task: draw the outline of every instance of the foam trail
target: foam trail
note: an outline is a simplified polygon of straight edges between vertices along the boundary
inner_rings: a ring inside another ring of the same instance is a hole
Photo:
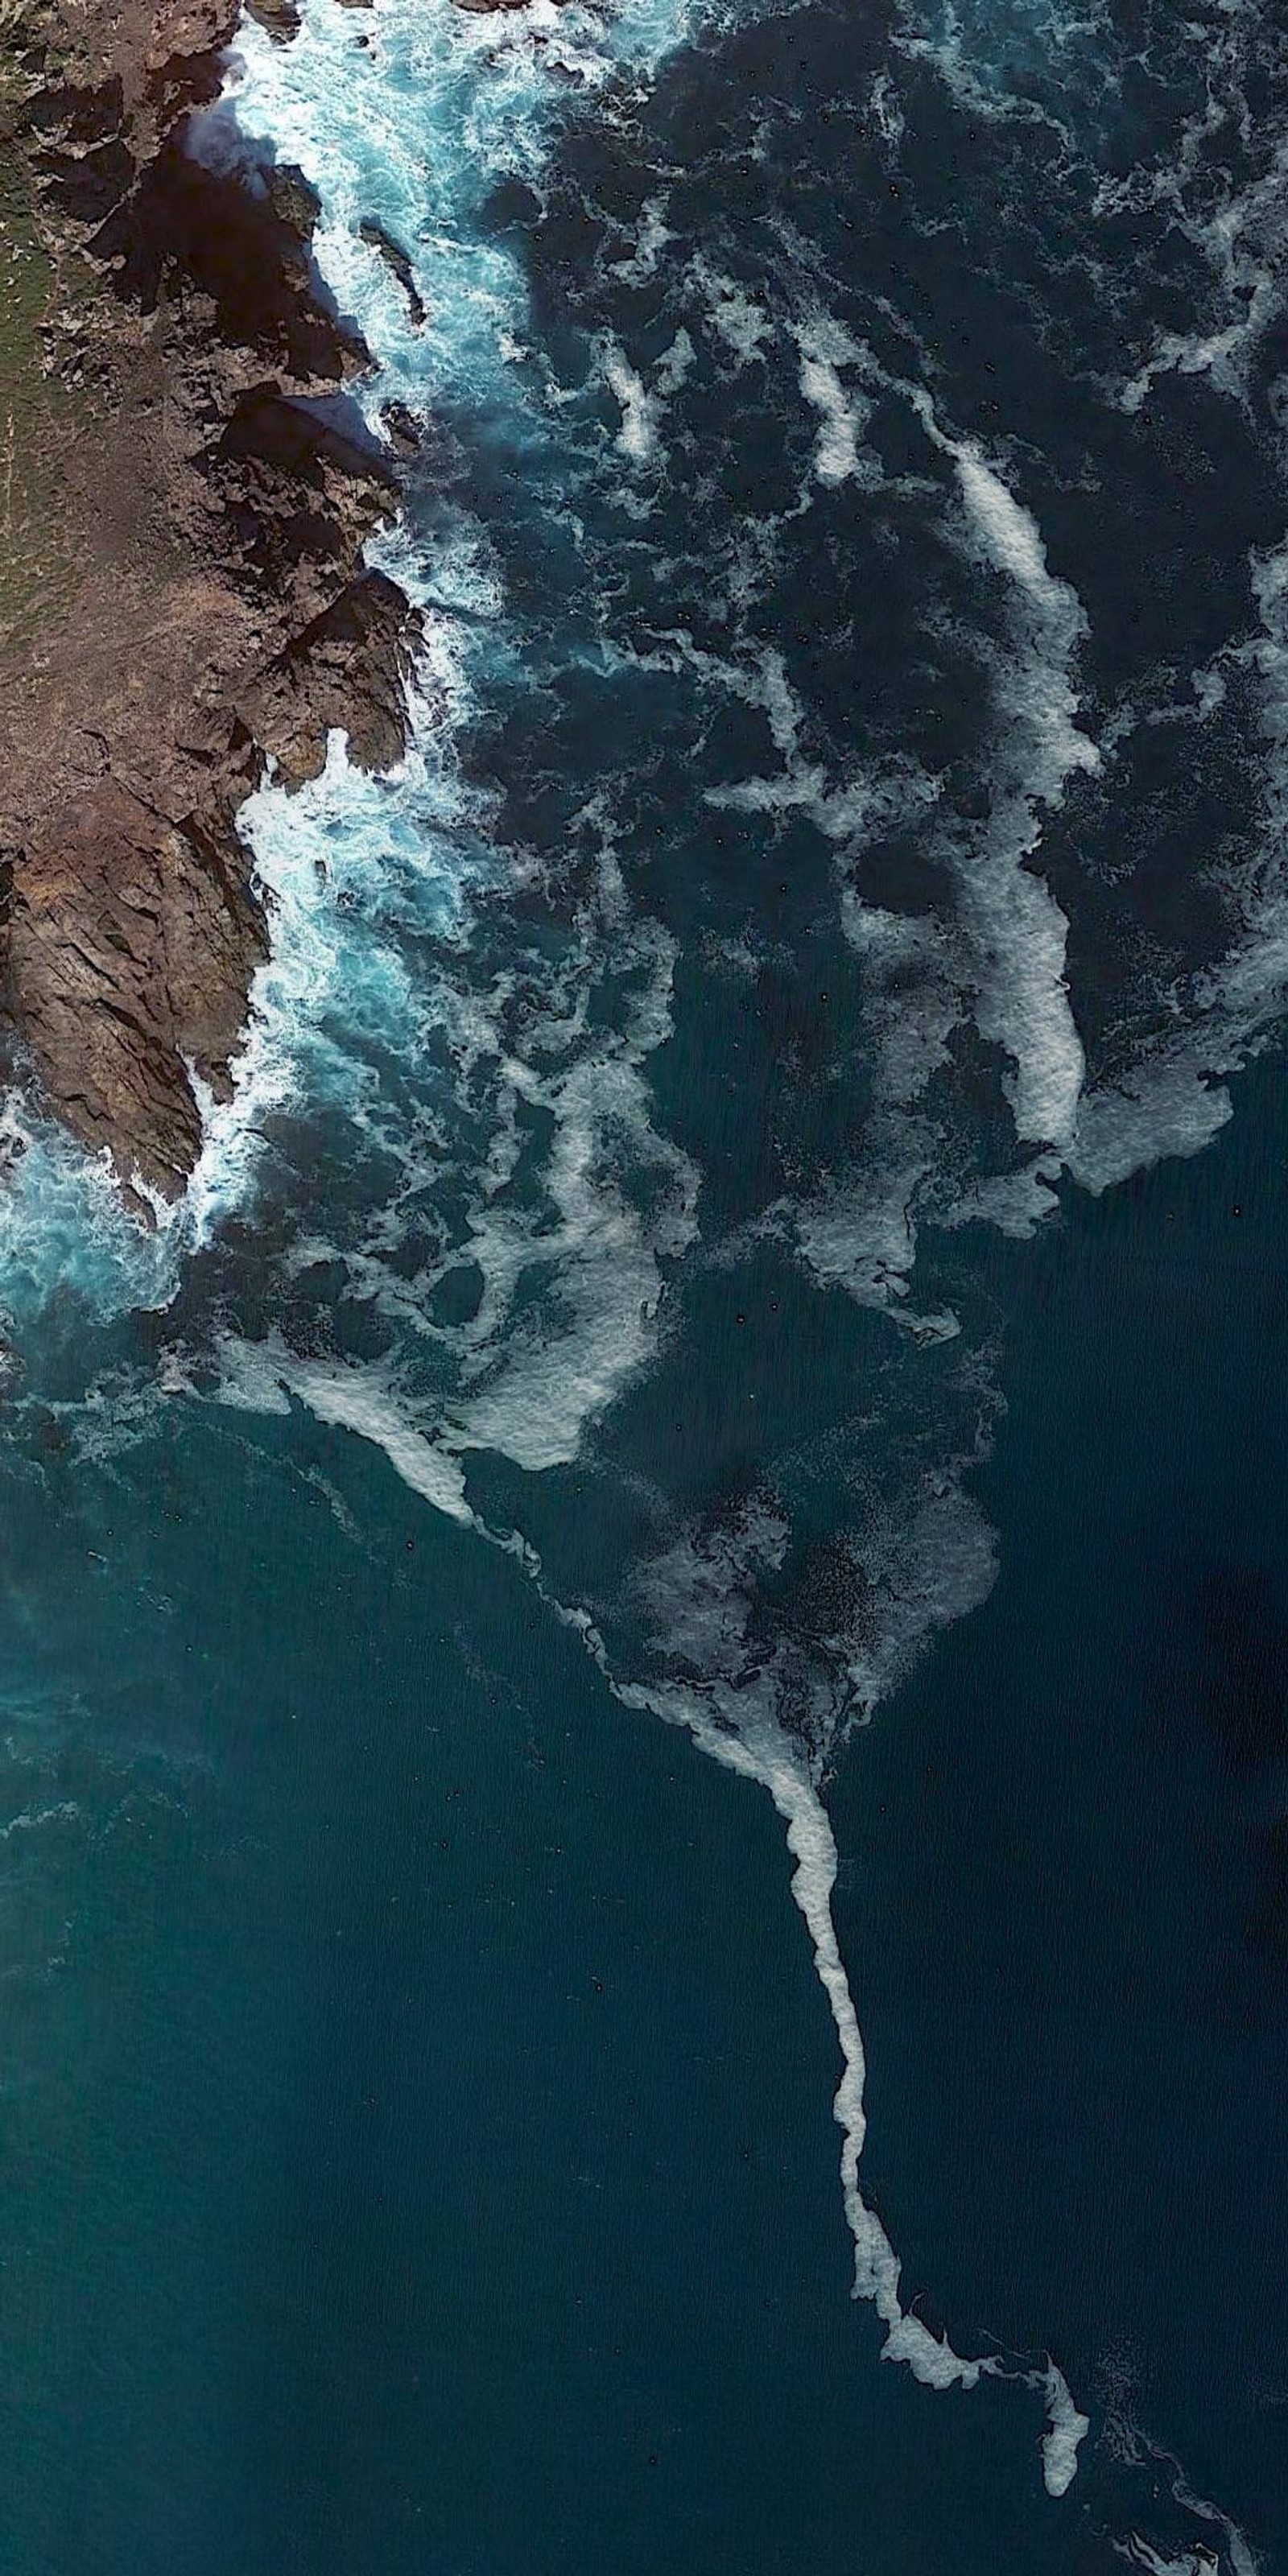
[[[1216,2576],[1217,2562],[1214,2556],[1205,2549],[1185,2552],[1183,2556],[1164,2557],[1138,2534],[1132,2534],[1127,2542],[1114,2542],[1115,2549],[1135,2566],[1146,2569],[1149,2576]]]
[[[1077,1181],[1096,1194],[1166,1158],[1198,1154],[1234,1114],[1227,1078],[1256,1058],[1280,1028],[1288,992],[1288,540],[1249,559],[1250,586],[1259,614],[1259,630],[1228,652],[1229,662],[1251,674],[1259,695],[1265,766],[1261,848],[1233,884],[1235,929],[1229,949],[1172,993],[1162,1034],[1143,1041],[1138,1061],[1114,1081],[1083,1097],[1069,1166]]]
[[[1192,214],[1185,200],[1186,184],[1193,172],[1184,155],[1179,170],[1154,174],[1153,193],[1171,201],[1177,228],[1208,260],[1228,320],[1208,329],[1163,332],[1143,365],[1118,389],[1118,402],[1129,416],[1142,411],[1158,378],[1174,371],[1183,375],[1206,375],[1220,391],[1241,404],[1247,401],[1253,364],[1267,335],[1283,314],[1284,199],[1288,188],[1288,142],[1281,142],[1266,169],[1244,190],[1237,189],[1208,217]],[[1109,216],[1133,207],[1139,196],[1140,177],[1100,186],[1096,211]]]
[[[243,113],[308,168],[324,190],[318,257],[339,298],[360,316],[383,369],[362,396],[374,421],[391,392],[422,407],[438,386],[472,405],[503,399],[525,320],[513,262],[495,243],[470,243],[451,194],[471,204],[467,182],[445,157],[435,172],[395,131],[364,128],[380,97],[339,7],[315,0],[299,53],[248,33]],[[1084,1068],[1064,977],[1065,922],[1051,894],[1024,866],[1040,836],[1036,805],[1057,803],[1068,777],[1098,757],[1076,725],[1071,663],[1084,620],[1075,595],[1050,572],[1040,532],[974,442],[948,438],[925,409],[928,429],[953,462],[973,547],[1013,594],[1018,654],[997,679],[1005,767],[994,825],[959,854],[965,919],[978,957],[1003,960],[979,995],[980,1023],[1013,1060],[1012,1104],[1020,1137],[1060,1148],[1073,1134]],[[834,2101],[844,2208],[854,2247],[854,2296],[872,2304],[885,2329],[884,2354],[934,2389],[973,2388],[984,2377],[1029,2377],[957,2352],[902,2304],[900,2259],[859,2185],[867,2129],[864,2042],[833,1919],[836,1841],[807,1758],[751,1693],[674,1691],[617,1680],[589,1619],[565,1609],[622,1702],[684,1726],[708,1755],[769,1791],[786,1832],[796,1902],[836,2032],[842,2067]],[[604,1304],[568,1422],[555,1416],[552,1400],[570,1374],[567,1352],[528,1352],[423,1428],[390,1376],[298,1359],[284,1349],[229,1361],[223,1400],[274,1407],[294,1396],[321,1422],[377,1446],[405,1485],[443,1515],[517,1555],[536,1582],[541,1568],[525,1541],[489,1530],[467,1502],[462,1453],[472,1445],[503,1452],[534,1472],[574,1456],[585,1416],[602,1402],[624,1349],[618,1309]],[[316,880],[314,830],[382,865],[381,836],[409,800],[356,777],[337,740],[318,788],[291,804],[269,792],[249,820],[279,898],[275,951],[231,1120],[214,1111],[194,1201],[203,1228],[246,1184],[234,1165],[261,1117],[290,1097],[303,1042],[319,1061],[332,1040],[323,1024],[328,1000],[353,986],[354,957]],[[595,1059],[557,1085],[510,1066],[515,1094],[555,1114],[560,1138],[555,1195],[566,1230],[555,1246],[573,1265],[596,1228],[607,1268],[634,1270],[639,1243],[592,1185],[591,1134],[606,1067]],[[841,377],[861,353],[820,324],[797,332],[800,394],[818,417],[813,473],[827,487],[856,479],[869,406]],[[860,801],[830,788],[800,757],[798,717],[778,658],[769,654],[740,691],[763,708],[786,774],[772,792],[813,812],[839,847],[857,831]],[[942,1062],[957,1010],[949,989],[915,1029],[892,997],[883,1038],[889,1103],[907,1108]],[[685,354],[676,340],[670,377],[654,372],[651,391],[615,341],[601,346],[602,378],[622,413],[615,444],[634,467],[648,465],[657,450],[661,402]],[[1042,2474],[1053,2498],[1067,2492],[1088,2427],[1054,2362],[1033,2382],[1047,2399]],[[428,331],[414,336],[382,262],[360,239],[357,218],[372,205],[408,247],[427,292]],[[769,325],[723,281],[713,280],[709,326],[742,366],[759,359]],[[506,160],[483,105],[467,116],[463,162],[481,141],[478,196]],[[910,1268],[915,1238],[883,1200],[881,1267],[898,1282]],[[406,77],[424,68],[397,12],[381,6],[373,24]],[[640,1131],[634,1060],[627,1050],[615,1069],[619,1121]],[[476,32],[448,19],[424,44],[454,48],[447,103]],[[492,1234],[496,1290],[518,1277],[526,1245]],[[646,276],[668,238],[659,211],[635,254]],[[395,1027],[406,993],[368,991],[363,1005]],[[486,37],[515,83],[518,34],[489,27]],[[543,32],[571,48],[583,22],[543,11]],[[656,1276],[648,1253],[630,1309],[646,1319]],[[682,1174],[668,1249],[687,1240]],[[866,942],[912,940],[872,917]],[[650,1345],[644,1334],[624,1352],[632,1368]],[[449,619],[440,631],[444,657],[454,651]],[[911,1202],[899,1172],[899,1208]]]
[[[659,407],[615,341],[605,344],[603,359],[605,380],[621,411],[621,424],[615,443],[633,465],[646,465],[656,454],[658,443]]]
[[[970,921],[980,949],[1004,956],[1004,972],[982,995],[981,1027],[1012,1055],[1016,1068],[1011,1097],[1018,1134],[1029,1143],[1067,1148],[1074,1134],[1085,1066],[1065,976],[1067,923],[1050,890],[1025,867],[1042,833],[1036,806],[1057,806],[1072,773],[1098,769],[1099,753],[1073,721],[1077,700],[1070,675],[1074,649],[1086,623],[1074,592],[1050,573],[1039,529],[973,443],[948,440],[972,531],[985,558],[1016,588],[1023,653],[998,679],[999,696],[1016,750],[1015,769],[978,859],[966,869]]]
[[[888,2330],[882,2356],[904,2363],[918,2380],[931,2388],[972,2387],[996,2367],[991,2361],[964,2359],[899,2303],[900,2262],[879,2219],[863,2200],[858,2171],[867,2128],[864,2100],[866,2062],[857,2016],[835,1932],[830,1902],[837,1872],[837,1852],[830,1822],[815,1788],[790,1758],[778,1752],[758,1771],[785,1823],[793,1862],[792,1894],[809,1932],[817,1974],[829,2001],[844,2067],[834,2102],[834,2115],[843,2135],[841,2174],[845,2213],[855,2245],[854,2297],[870,2301]]]
[[[548,1592],[537,1553],[519,1533],[494,1531],[468,1504],[458,1463],[442,1441],[409,1424],[400,1412],[395,1389],[372,1377],[302,1362],[279,1345],[262,1358],[252,1354],[249,1378],[241,1345],[232,1352],[225,1383],[238,1403],[260,1368],[326,1422],[376,1445],[405,1484],[436,1508],[516,1558],[559,1619],[576,1630],[619,1702],[686,1730],[705,1754],[768,1791],[783,1822],[793,1865],[791,1892],[809,1935],[817,1976],[829,2003],[843,2067],[832,2108],[843,2138],[840,2169],[845,2214],[855,2248],[853,2297],[871,2303],[887,2332],[881,2353],[930,2389],[973,2388],[984,2378],[1021,2379],[1044,2390],[1050,2422],[1042,2453],[1047,2491],[1058,2499],[1075,2476],[1077,2448],[1088,2428],[1053,2362],[1037,2377],[1007,2369],[993,2357],[962,2357],[946,2337],[936,2337],[900,2299],[901,2262],[880,2220],[863,2198],[858,2171],[867,2135],[865,2051],[831,1909],[839,1859],[829,1818],[803,1755],[766,1710],[737,1706],[756,1695],[726,1688],[703,1694],[618,1679],[600,1633],[586,1613],[569,1609]]]
[[[268,149],[299,164],[320,192],[314,255],[340,306],[356,318],[378,365],[355,389],[378,436],[390,398],[422,416],[457,404],[472,418],[505,420],[528,451],[555,448],[558,428],[515,366],[529,339],[527,289],[520,264],[482,218],[498,177],[540,175],[554,117],[567,113],[567,76],[597,95],[622,65],[645,70],[683,36],[684,6],[643,0],[607,23],[575,0],[559,13],[542,1],[503,23],[381,0],[362,43],[341,0],[313,0],[297,38],[283,48],[247,22],[225,97],[206,122],[220,149]],[[247,1194],[266,1124],[281,1110],[322,1100],[405,1158],[411,1147],[375,1100],[380,1053],[407,1061],[481,1004],[478,995],[417,987],[397,938],[378,935],[384,916],[421,937],[460,936],[470,875],[496,872],[488,794],[463,780],[457,744],[474,713],[480,669],[491,682],[519,652],[480,525],[460,515],[421,561],[404,529],[371,550],[420,607],[424,640],[410,702],[414,737],[406,760],[385,782],[355,772],[336,736],[322,778],[289,798],[270,785],[244,808],[243,827],[274,900],[271,957],[256,982],[250,1033],[227,1108],[209,1107],[204,1149],[188,1200],[199,1241]],[[584,1347],[575,1366],[565,1344],[558,1428],[549,1369],[540,1384],[512,1357],[507,1384],[476,1385],[464,1434],[540,1467],[573,1454],[584,1417],[650,1349],[659,1252],[680,1250],[692,1229],[693,1174],[651,1136],[639,1062],[668,1031],[671,951],[652,959],[646,925],[629,934],[621,964],[656,966],[632,1036],[613,1053],[606,1042],[548,1075],[520,1062],[493,1023],[464,1047],[500,1055],[509,1096],[552,1114],[556,1149],[546,1178],[561,1224],[537,1248],[534,1224],[484,1206],[473,1244],[488,1281],[486,1324],[500,1322],[526,1268],[558,1256],[584,1315]],[[693,355],[682,333],[657,365],[649,391],[615,341],[600,348],[601,371],[623,410],[619,446],[637,468],[653,455],[661,410]],[[606,1129],[613,1120],[672,1187],[652,1237],[604,1177]],[[428,316],[420,328],[363,227],[372,212],[406,248]],[[585,997],[569,1011],[553,993],[558,1051],[576,1039]],[[659,209],[644,247],[655,260],[667,238]]]
[[[832,488],[861,474],[858,440],[869,419],[871,407],[865,395],[847,393],[838,371],[841,364],[856,362],[862,354],[846,334],[824,316],[798,331],[799,385],[803,399],[819,415],[820,423],[815,449],[814,470],[820,484]]]
[[[706,329],[738,370],[756,362],[763,362],[765,343],[774,340],[774,325],[764,306],[754,300],[737,280],[714,269],[700,253],[691,263],[689,275],[704,304]]]
[[[1064,975],[1068,925],[1048,887],[1026,865],[1042,839],[1038,806],[1057,807],[1071,775],[1100,768],[1100,751],[1074,722],[1079,702],[1071,673],[1087,620],[1075,591],[1050,570],[1040,530],[974,440],[956,438],[941,426],[924,386],[902,385],[931,442],[954,463],[974,552],[1013,588],[1016,655],[996,672],[997,701],[1003,719],[995,815],[961,866],[966,918],[981,958],[999,962],[981,978],[980,1029],[1004,1048],[1016,1067],[1009,1093],[1019,1137],[1033,1144],[1068,1148],[1074,1133],[1086,1065]]]
[[[988,811],[982,816],[956,811],[945,781],[912,763],[888,760],[838,782],[803,751],[804,717],[780,662],[772,675],[769,655],[718,664],[677,632],[667,644],[766,714],[780,769],[705,790],[709,804],[770,818],[801,812],[835,848],[842,930],[862,961],[871,1094],[861,1172],[828,1180],[810,1201],[781,1201],[765,1213],[764,1229],[785,1235],[820,1282],[837,1284],[924,1339],[948,1337],[957,1327],[951,1311],[916,1314],[908,1302],[923,1196],[941,1223],[982,1215],[1027,1232],[1055,1205],[1051,1181],[1077,1148],[1086,1063],[1067,982],[1067,919],[1033,865],[1047,812],[1061,804],[1071,777],[1099,769],[1101,753],[1077,723],[1076,656],[1088,624],[1076,592],[1050,568],[1041,530],[976,442],[943,428],[925,386],[891,375],[828,314],[796,327],[802,387],[824,420],[814,466],[818,479],[842,482],[862,463],[856,432],[868,420],[868,395],[849,395],[839,372],[850,366],[908,402],[933,445],[953,463],[962,514],[949,537],[1006,586],[1008,648],[988,651],[993,709]],[[1009,1062],[1001,1081],[1026,1165],[945,1201],[940,1170],[943,1140],[930,1092],[936,1077],[950,1069],[953,1032],[970,1019]],[[952,917],[909,919],[885,911],[861,892],[863,851],[893,829],[923,840],[957,888]]]
[[[395,1407],[348,1371],[284,1360],[283,1380],[322,1423],[347,1430],[381,1448],[401,1480],[435,1509],[457,1522],[476,1526],[476,1517],[464,1499],[464,1482],[459,1463],[443,1445],[406,1426]]]
[[[1220,2529],[1224,2537],[1233,2576],[1259,2576],[1259,2562],[1244,2534],[1230,2518],[1211,2502],[1196,2495],[1188,2485],[1182,2472],[1177,2468],[1172,2490],[1175,2500],[1185,2509],[1204,2521]]]
[[[1048,2414],[1048,2426],[1042,2442],[1043,2477],[1048,2494],[1056,2498],[1066,2493],[1076,2473],[1078,2448],[1089,2431],[1089,2418],[1076,2408],[1063,2374],[1049,2358],[1044,2380]]]

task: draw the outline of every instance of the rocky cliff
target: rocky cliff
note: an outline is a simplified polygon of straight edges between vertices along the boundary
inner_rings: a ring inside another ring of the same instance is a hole
[[[292,781],[320,767],[330,726],[346,725],[356,757],[383,766],[401,751],[410,614],[395,586],[363,567],[364,540],[396,504],[393,467],[337,395],[370,363],[358,335],[332,308],[309,257],[315,203],[297,172],[222,172],[193,155],[190,120],[220,89],[220,53],[236,32],[237,0],[46,0],[1,0],[0,281],[11,279],[0,350],[0,796],[0,1007],[10,1058],[88,1145],[108,1148],[122,1180],[176,1195],[197,1154],[201,1127],[190,1071],[224,1094],[267,930],[233,818],[271,756]]]

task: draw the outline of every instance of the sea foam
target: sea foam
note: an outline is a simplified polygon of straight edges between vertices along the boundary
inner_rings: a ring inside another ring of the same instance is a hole
[[[320,777],[289,797],[270,780],[242,817],[271,906],[273,941],[229,1104],[207,1103],[205,1147],[185,1205],[137,1255],[168,1294],[176,1248],[209,1245],[280,1164],[283,1206],[313,1212],[308,1188],[290,1200],[291,1154],[307,1183],[322,1111],[385,1193],[349,1230],[300,1227],[282,1264],[292,1286],[335,1266],[391,1336],[377,1360],[225,1335],[219,1351],[219,1401],[280,1416],[298,1403],[337,1435],[366,1441],[427,1505],[511,1554],[585,1644],[623,1704],[686,1729],[708,1756],[767,1791],[784,1825],[796,1902],[836,2033],[841,2186],[854,2252],[854,2291],[882,2320],[885,2355],[937,2390],[1016,2380],[1042,2400],[1041,2473],[1053,2499],[1069,2489],[1089,2426],[1054,2361],[1034,2371],[959,2352],[905,2304],[900,2260],[859,2179],[867,2129],[863,2035],[833,1913],[838,1854],[823,1795],[825,1748],[903,1676],[919,1641],[985,1595],[995,1566],[992,1536],[950,1472],[884,1521],[879,1593],[900,1609],[888,1629],[807,1672],[750,1634],[753,1547],[781,1571],[787,1540],[764,1514],[742,1562],[684,1534],[650,1572],[666,1652],[690,1661],[685,1679],[624,1664],[584,1605],[561,1601],[527,1537],[490,1526],[472,1498],[485,1454],[536,1477],[582,1456],[594,1425],[661,1348],[667,1281],[697,1243],[698,1170],[656,1126],[648,1068],[672,1032],[676,943],[627,890],[606,809],[577,818],[587,891],[558,959],[533,946],[486,974],[465,970],[499,878],[536,864],[495,841],[495,806],[461,753],[480,695],[520,649],[483,530],[459,512],[422,557],[405,528],[381,552],[425,618],[407,758],[384,780],[358,772],[337,734]],[[1062,1161],[1086,1179],[1131,1168],[1133,1109],[1176,1138],[1225,1095],[1177,1064],[1156,1084],[1091,1100],[1067,982],[1065,918],[1035,868],[1044,816],[1099,756],[1079,722],[1077,660],[1087,621],[997,452],[955,434],[919,387],[912,403],[940,463],[942,530],[1001,598],[1008,647],[990,658],[994,801],[982,825],[952,824],[942,782],[910,760],[835,771],[809,749],[810,723],[782,656],[656,628],[650,660],[718,684],[764,723],[766,770],[711,793],[713,810],[811,821],[832,856],[838,913],[862,973],[876,1108],[865,1176],[768,1211],[818,1280],[907,1315],[929,1340],[950,1338],[956,1318],[909,1308],[923,1183],[942,1169],[943,1141],[928,1102],[968,1018],[1003,1051],[1020,1163],[955,1203],[1017,1232],[1047,1205]],[[390,399],[443,426],[458,413],[510,435],[537,471],[559,449],[562,389],[545,377],[518,262],[482,215],[498,178],[541,184],[552,121],[661,59],[685,28],[675,8],[624,9],[615,21],[543,1],[498,21],[379,0],[360,26],[338,0],[309,0],[299,38],[282,48],[248,23],[225,100],[196,134],[196,149],[297,160],[321,192],[318,266],[380,362],[359,394],[375,434]],[[849,508],[863,479],[874,382],[867,352],[827,314],[798,312],[784,331],[746,286],[695,258],[701,316],[648,366],[616,338],[597,349],[603,449],[635,475],[657,463],[665,409],[701,340],[733,379],[785,355],[811,420],[810,513]],[[864,898],[859,861],[874,836],[895,822],[923,830],[955,880],[956,919],[907,918]],[[1219,1057],[1237,1052],[1263,1018],[1277,893],[1267,880],[1259,939],[1229,956],[1207,995]],[[1266,565],[1254,668],[1270,706],[1282,677],[1283,579]],[[665,203],[649,201],[620,275],[647,284],[672,242]],[[423,330],[361,226],[373,215],[405,246],[428,312]],[[447,1251],[419,1248],[427,1205],[454,1195]],[[472,1313],[442,1316],[444,1283],[468,1271],[479,1283]],[[148,1302],[132,1270],[120,1293]]]

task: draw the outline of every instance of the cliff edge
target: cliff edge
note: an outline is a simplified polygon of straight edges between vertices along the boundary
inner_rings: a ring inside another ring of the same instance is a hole
[[[338,397],[371,363],[359,336],[332,307],[309,257],[316,202],[296,171],[210,168],[191,149],[190,119],[219,94],[221,53],[237,30],[237,0],[0,0],[0,881],[0,1069],[34,1078],[52,1109],[92,1148],[107,1147],[123,1182],[176,1196],[200,1150],[200,1118],[192,1074],[225,1096],[267,927],[233,818],[272,757],[290,782],[320,768],[330,727],[344,725],[359,760],[385,766],[402,750],[410,611],[395,585],[363,567],[364,541],[397,503],[393,468]]]

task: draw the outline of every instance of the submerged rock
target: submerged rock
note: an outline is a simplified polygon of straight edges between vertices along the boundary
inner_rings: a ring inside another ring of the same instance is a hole
[[[368,218],[360,222],[359,231],[363,241],[378,251],[402,288],[405,295],[411,320],[417,329],[422,327],[426,319],[426,308],[417,288],[414,271],[408,254],[383,224],[378,219]]]

